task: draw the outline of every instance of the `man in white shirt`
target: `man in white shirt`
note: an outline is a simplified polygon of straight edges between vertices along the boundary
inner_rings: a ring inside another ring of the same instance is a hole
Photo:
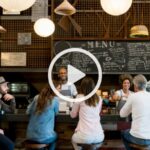
[[[131,129],[122,132],[122,138],[124,143],[127,150],[131,150],[130,146],[129,148],[129,143],[133,143],[141,145],[150,145],[150,105],[150,93],[146,91],[147,80],[146,79],[143,75],[138,75],[134,77],[133,81],[135,93],[128,97],[128,99],[124,106],[122,108],[120,112],[120,116],[122,117],[126,117],[130,114],[132,114],[132,122]]]
[[[61,67],[58,72],[58,76],[60,81],[61,86],[61,90],[60,93],[65,96],[76,97],[77,93],[77,89],[76,89],[75,85],[67,82],[67,69],[65,67]]]

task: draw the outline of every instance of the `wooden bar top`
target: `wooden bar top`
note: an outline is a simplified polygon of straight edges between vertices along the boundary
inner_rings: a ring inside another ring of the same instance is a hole
[[[28,122],[29,118],[29,117],[26,113],[25,115],[25,110],[24,112],[22,111],[23,112],[18,111],[17,113],[13,114],[7,114],[1,115],[1,119],[4,120],[11,122]],[[101,121],[102,123],[109,122],[125,121],[127,119],[125,118],[120,118],[119,114],[102,114],[101,117]],[[78,118],[72,119],[69,114],[63,113],[58,113],[58,115],[56,117],[56,122],[65,122],[76,123],[78,120]]]

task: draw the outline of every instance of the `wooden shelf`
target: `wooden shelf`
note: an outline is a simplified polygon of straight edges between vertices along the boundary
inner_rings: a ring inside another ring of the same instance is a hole
[[[0,72],[48,72],[48,68],[0,68]]]
[[[82,41],[91,40],[106,41],[149,41],[150,39],[150,37],[146,38],[109,38],[109,39],[97,37],[58,37],[56,38],[55,36],[54,41],[56,40],[57,41],[65,40],[70,41],[77,41],[81,40]]]

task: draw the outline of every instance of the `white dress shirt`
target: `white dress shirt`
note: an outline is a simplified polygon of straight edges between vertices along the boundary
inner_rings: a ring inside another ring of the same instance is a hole
[[[132,123],[130,133],[132,136],[143,139],[149,139],[150,141],[150,93],[146,91],[140,91],[135,93],[130,96],[125,104],[122,108],[120,112],[120,116],[123,117],[127,117],[131,112],[132,114]]]

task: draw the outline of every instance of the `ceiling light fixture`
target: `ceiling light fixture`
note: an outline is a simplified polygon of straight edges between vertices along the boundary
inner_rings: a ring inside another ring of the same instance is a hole
[[[7,30],[3,27],[0,25],[0,33],[5,33]]]
[[[67,1],[69,0],[65,0],[57,7],[56,7],[54,11],[56,14],[63,15],[67,16],[72,15],[75,13],[76,13],[76,9]]]
[[[25,10],[29,8],[34,4],[36,0],[0,0],[0,6],[6,10],[13,12],[16,12]]]
[[[117,16],[121,15],[127,12],[131,6],[132,4],[132,0],[100,0],[101,5],[104,11],[110,15]]]
[[[53,21],[47,18],[41,18],[37,20],[34,25],[34,30],[36,33],[38,35],[42,37],[47,37],[53,34],[55,29],[55,25],[54,25]]]

